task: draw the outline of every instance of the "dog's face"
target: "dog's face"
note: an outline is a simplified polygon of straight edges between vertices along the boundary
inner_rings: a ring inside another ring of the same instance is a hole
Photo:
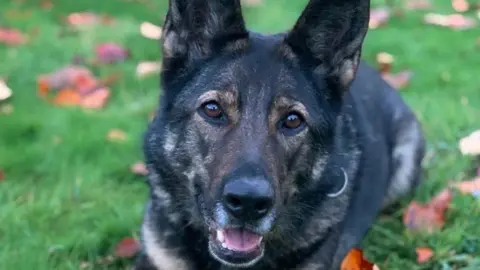
[[[164,68],[162,79],[164,93],[158,121],[152,125],[147,141],[160,139],[163,148],[155,150],[164,163],[154,165],[169,176],[162,176],[179,182],[164,184],[172,187],[171,191],[182,211],[189,213],[188,222],[204,228],[212,256],[228,266],[245,267],[255,264],[264,254],[265,242],[274,235],[280,226],[288,227],[289,218],[303,208],[296,195],[306,190],[321,177],[334,141],[336,119],[340,110],[342,97],[355,75],[368,19],[369,1],[352,0],[339,4],[335,0],[311,1],[294,29],[288,34],[267,37],[246,32],[238,0],[171,0],[163,36]],[[151,183],[153,190],[158,183]]]

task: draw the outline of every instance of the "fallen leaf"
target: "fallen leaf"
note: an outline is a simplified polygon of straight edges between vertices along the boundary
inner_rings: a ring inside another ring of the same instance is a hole
[[[424,16],[424,21],[428,24],[441,26],[446,27],[457,30],[463,30],[472,28],[476,25],[476,21],[474,19],[466,17],[460,14],[445,15],[433,13],[429,13]]]
[[[427,247],[420,247],[415,249],[417,256],[417,263],[421,264],[426,262],[429,260],[430,260],[434,253],[433,254],[433,250]]]
[[[263,0],[241,0],[241,2],[242,6],[251,7],[257,6],[263,3]]]
[[[108,101],[108,100],[110,96],[110,91],[107,87],[102,87],[82,97],[81,101],[80,102],[81,107],[85,108],[86,109],[98,109],[103,108]]]
[[[391,71],[391,66],[394,61],[394,56],[385,52],[381,52],[376,55],[376,60],[378,67],[379,71],[382,73],[387,73]]]
[[[453,9],[458,12],[463,12],[468,11],[468,10],[470,6],[467,0],[452,0],[451,3]]]
[[[14,112],[14,108],[12,104],[0,104],[0,114],[9,115]]]
[[[78,27],[83,26],[91,26],[97,24],[109,24],[109,23],[113,22],[113,19],[107,16],[102,15],[102,16],[96,14],[92,12],[76,12],[70,14],[66,17],[66,21],[69,25]]]
[[[465,194],[472,195],[476,197],[480,197],[480,176],[479,176],[471,180],[454,183],[450,184],[457,189],[463,194]]]
[[[390,17],[390,10],[386,8],[382,7],[377,8],[371,9],[370,13],[369,26],[370,29],[374,29],[384,25],[386,24]]]
[[[40,6],[42,9],[49,10],[53,8],[53,3],[49,0],[43,0],[40,4]]]
[[[148,174],[148,171],[146,166],[144,162],[137,162],[133,164],[132,164],[130,168],[130,171],[135,174],[144,176]]]
[[[71,106],[80,104],[82,98],[78,92],[72,89],[70,89],[66,88],[59,91],[55,97],[54,102],[56,105],[63,106]]]
[[[459,141],[459,146],[460,150],[463,155],[480,155],[480,130],[476,130],[469,135],[463,138]]]
[[[127,139],[127,135],[122,130],[118,129],[113,129],[109,131],[107,135],[107,140],[114,142],[122,142],[126,140]]]
[[[0,43],[2,43],[10,46],[14,46],[23,44],[27,41],[27,37],[22,33],[16,29],[12,29],[0,27]]]
[[[432,8],[432,3],[428,0],[407,0],[405,4],[406,8],[409,10],[424,10]]]
[[[162,28],[161,27],[156,25],[149,22],[142,22],[140,26],[140,31],[142,35],[143,36],[150,39],[157,40],[161,39],[162,32]]]
[[[6,80],[0,79],[0,101],[2,101],[6,100],[12,96],[12,91],[7,85],[5,81]]]
[[[449,206],[453,196],[450,190],[446,189],[437,195],[429,202],[425,204],[421,204],[415,201],[411,202],[405,211],[403,217],[403,222],[406,227],[413,231],[423,231],[429,233],[433,233],[433,232],[442,228],[445,222],[444,215]]]
[[[95,50],[96,52],[97,59],[102,63],[109,63],[107,64],[124,61],[129,57],[129,50],[125,49],[119,45],[111,42],[107,43],[105,43],[97,45]]]
[[[146,75],[154,74],[158,74],[161,70],[161,62],[142,62],[138,64],[136,68],[136,74],[137,78],[142,78],[148,76]]]
[[[114,254],[116,257],[123,258],[130,258],[136,255],[139,251],[141,247],[139,241],[131,237],[126,237],[119,242],[115,248],[115,250]]]
[[[405,87],[409,84],[409,82],[413,75],[413,72],[406,70],[408,71],[403,71],[396,73],[382,73],[381,75],[384,80],[391,86],[396,89],[401,89]]]
[[[362,250],[356,248],[349,251],[349,252],[343,260],[341,266],[340,270],[373,270],[374,265],[364,258]]]
[[[5,175],[4,170],[0,168],[0,181],[3,181],[5,179]]]

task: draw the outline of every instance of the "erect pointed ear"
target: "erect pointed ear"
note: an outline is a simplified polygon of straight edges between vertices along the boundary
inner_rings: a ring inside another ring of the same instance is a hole
[[[248,36],[242,15],[241,9],[240,0],[169,0],[169,7],[163,29],[162,46],[164,60],[163,65],[163,70],[180,69],[189,68],[197,61],[205,59],[222,50],[229,49],[237,49],[246,43]]]
[[[359,64],[362,44],[368,29],[368,25],[370,8],[370,0],[311,0],[292,30],[286,37],[284,47],[286,54],[295,59],[309,65],[313,69],[315,73],[327,75],[328,82],[333,84],[341,91],[346,91],[354,78]],[[342,95],[344,92],[336,93]]]

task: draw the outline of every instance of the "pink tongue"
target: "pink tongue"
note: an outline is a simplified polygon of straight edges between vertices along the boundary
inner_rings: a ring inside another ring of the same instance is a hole
[[[225,229],[224,234],[225,232],[225,243],[227,247],[232,250],[239,251],[250,251],[254,249],[258,246],[261,236],[247,230],[241,229]]]

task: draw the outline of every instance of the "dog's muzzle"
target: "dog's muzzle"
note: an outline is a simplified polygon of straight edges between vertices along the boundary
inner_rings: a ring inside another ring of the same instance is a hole
[[[247,267],[253,265],[261,259],[264,253],[265,246],[263,240],[266,233],[270,230],[273,223],[273,218],[274,192],[272,186],[267,180],[260,178],[243,178],[230,181],[225,184],[221,196],[221,203],[217,204],[214,215],[214,223],[210,227],[210,237],[209,248],[212,255],[221,262],[227,265],[237,267]]]

